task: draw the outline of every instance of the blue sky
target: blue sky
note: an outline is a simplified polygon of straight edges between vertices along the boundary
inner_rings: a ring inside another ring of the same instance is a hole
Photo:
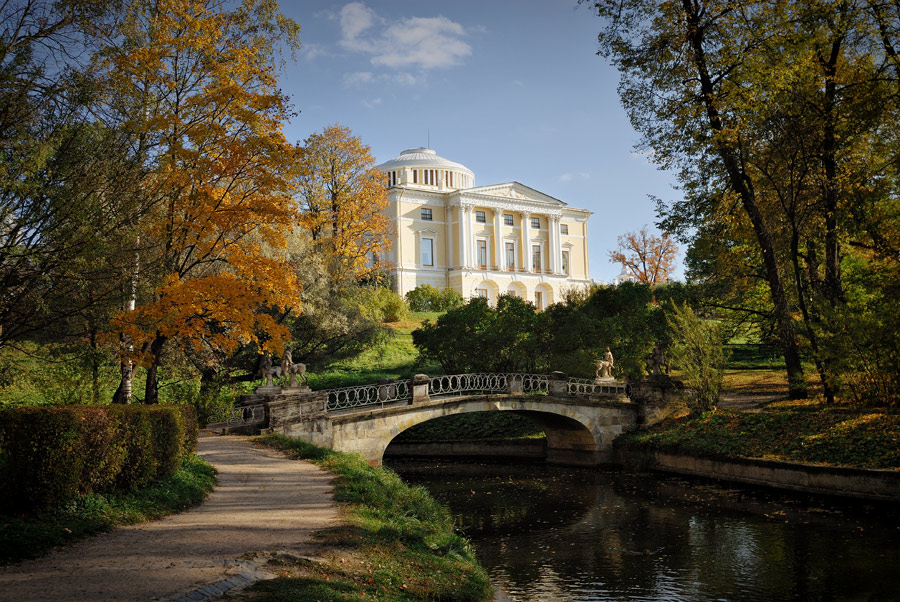
[[[637,139],[616,94],[618,73],[595,54],[599,20],[575,0],[387,1],[347,2],[304,0],[282,3],[282,11],[300,24],[303,48],[282,76],[282,87],[300,113],[286,128],[288,138],[297,142],[333,123],[345,124],[371,148],[378,163],[396,157],[403,149],[430,144],[440,155],[473,169],[478,186],[515,180],[578,207],[595,212],[588,223],[591,277],[610,281],[621,269],[607,259],[618,235],[655,222],[653,195],[667,200],[678,197],[673,175],[659,170],[633,149]]]

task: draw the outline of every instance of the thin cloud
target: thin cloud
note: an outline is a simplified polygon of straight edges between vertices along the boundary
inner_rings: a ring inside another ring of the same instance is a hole
[[[340,44],[350,50],[371,55],[370,61],[373,65],[395,69],[416,68],[424,70],[453,67],[462,63],[472,52],[471,46],[462,40],[468,33],[463,26],[443,16],[404,18],[383,28],[385,21],[361,1],[344,5],[340,14],[342,37]]]
[[[376,76],[371,72],[355,72],[351,73],[348,73],[343,76],[343,81],[344,85],[349,87],[365,85],[374,81]]]
[[[591,174],[587,172],[567,172],[558,176],[557,180],[561,182],[566,183],[576,180],[582,180],[582,181],[591,179]]]
[[[321,56],[326,55],[327,51],[323,45],[312,43],[308,43],[301,46],[300,54],[306,61],[310,62]]]

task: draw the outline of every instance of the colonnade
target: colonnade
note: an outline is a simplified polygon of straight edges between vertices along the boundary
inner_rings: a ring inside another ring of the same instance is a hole
[[[477,256],[474,214],[474,206],[460,203],[457,207],[458,221],[459,266],[463,268],[527,272],[560,274],[562,265],[562,253],[560,237],[560,216],[546,213],[536,214],[546,219],[548,228],[548,240],[540,242],[542,246],[540,271],[535,271],[532,263],[532,246],[536,241],[531,240],[531,220],[533,213],[527,210],[502,210],[498,208],[485,208],[493,211],[493,245],[487,245],[486,250],[493,246],[494,262],[487,257],[485,266],[478,265]],[[519,236],[514,240],[517,244],[516,262],[521,258],[521,265],[508,266],[504,244],[506,240],[502,234],[504,226],[502,217],[504,213],[513,213],[518,215],[521,222]]]

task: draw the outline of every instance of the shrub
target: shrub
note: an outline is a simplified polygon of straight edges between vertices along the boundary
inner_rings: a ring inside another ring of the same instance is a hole
[[[690,409],[695,414],[705,412],[716,407],[718,403],[724,373],[725,357],[722,332],[719,325],[708,323],[697,316],[686,303],[680,306],[671,304],[672,310],[667,317],[672,333],[672,344],[670,350],[670,356],[673,362],[682,372],[682,379],[685,385]]]
[[[456,291],[448,287],[442,290],[428,284],[423,284],[406,293],[406,300],[410,310],[418,312],[430,311],[432,312],[447,311],[461,307],[464,302],[462,295]]]
[[[132,490],[174,473],[184,458],[195,448],[197,432],[196,414],[190,406],[137,406],[87,407],[23,407],[10,409],[0,413],[0,440],[4,458],[5,504],[17,509],[44,509],[58,506],[80,494],[104,491],[116,488]]]
[[[360,308],[366,316],[378,323],[399,321],[406,317],[408,310],[407,304],[401,296],[386,288],[360,287]]]

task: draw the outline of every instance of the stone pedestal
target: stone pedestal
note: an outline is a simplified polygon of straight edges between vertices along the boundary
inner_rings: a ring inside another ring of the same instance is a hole
[[[524,393],[524,378],[520,375],[512,374],[508,377],[507,384],[508,389],[507,392],[512,395],[520,395]]]
[[[282,393],[282,387],[276,386],[259,386],[255,391],[256,394],[261,395],[278,395]]]
[[[557,371],[549,374],[548,377],[548,383],[549,395],[555,395],[564,396],[568,394],[568,376],[564,373]]]
[[[313,392],[308,386],[304,385],[303,386],[293,387],[287,387],[282,389],[282,394],[307,394]]]
[[[424,374],[417,374],[410,380],[410,387],[412,395],[411,400],[412,404],[424,402],[429,400],[429,390],[430,377]]]

